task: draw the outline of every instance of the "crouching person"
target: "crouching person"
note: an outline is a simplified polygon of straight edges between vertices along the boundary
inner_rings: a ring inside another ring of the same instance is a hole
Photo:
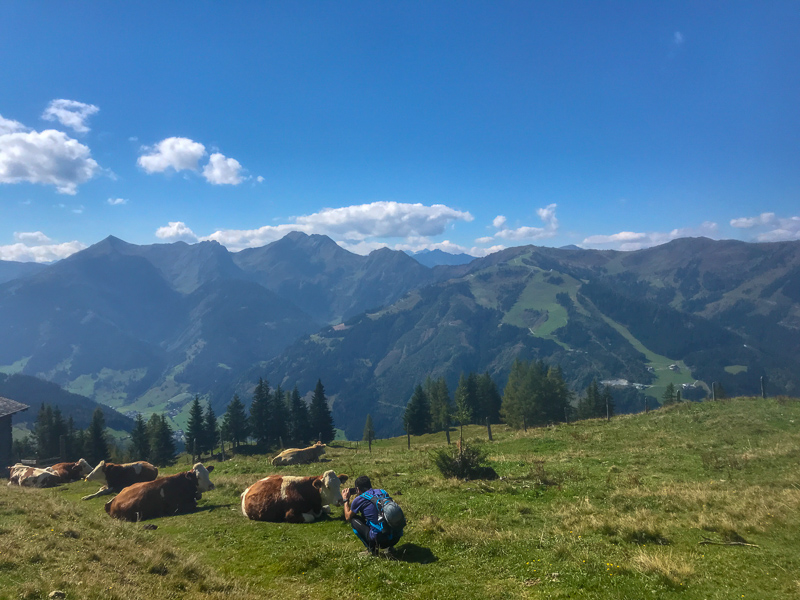
[[[373,488],[369,477],[363,475],[354,480],[355,487],[343,490],[342,495],[344,502],[344,516],[352,527],[353,531],[366,548],[365,554],[378,555],[380,551],[384,551],[387,556],[394,557],[393,548],[402,536],[404,527],[406,523],[402,511],[385,490]]]

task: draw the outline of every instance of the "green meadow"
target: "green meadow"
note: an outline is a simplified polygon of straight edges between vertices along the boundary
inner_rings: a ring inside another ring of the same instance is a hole
[[[275,470],[264,456],[227,456],[223,463],[212,459],[215,490],[204,495],[195,513],[152,520],[155,530],[110,519],[103,510],[104,497],[82,503],[79,497],[97,489],[86,481],[44,490],[0,486],[0,598],[46,598],[53,590],[65,591],[67,599],[260,598],[387,598],[462,599],[466,598],[711,599],[797,598],[800,594],[800,402],[793,399],[739,398],[717,402],[685,403],[642,414],[520,431],[494,425],[490,443],[485,429],[473,425],[464,429],[466,443],[487,444],[489,463],[501,478],[487,481],[446,480],[433,468],[430,453],[447,445],[443,433],[412,438],[410,451],[405,438],[374,441],[371,453],[363,443],[334,442],[321,463],[279,469],[284,474],[312,475],[331,469],[354,476],[368,473],[375,485],[387,489],[404,508],[409,524],[397,548],[398,560],[359,556],[362,547],[342,518],[342,508],[333,508],[330,518],[304,525],[251,522],[240,514],[240,493],[249,485]],[[188,469],[186,456],[163,474]]]

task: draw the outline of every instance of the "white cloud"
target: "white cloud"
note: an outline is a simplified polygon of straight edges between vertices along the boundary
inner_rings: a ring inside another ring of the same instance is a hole
[[[761,242],[791,241],[800,239],[800,217],[796,216],[785,218],[777,217],[773,212],[765,212],[757,216],[732,219],[729,224],[735,228],[748,229],[754,229],[760,233],[756,234],[755,240]]]
[[[430,206],[392,202],[376,202],[369,204],[356,205],[333,209],[325,209],[317,213],[294,218],[294,222],[248,230],[221,230],[201,239],[217,241],[233,251],[251,247],[258,247],[279,239],[291,231],[301,231],[308,234],[325,234],[337,240],[343,247],[352,248],[373,249],[387,245],[382,242],[377,242],[371,238],[394,238],[427,237],[442,234],[450,223],[457,221],[473,221],[471,213],[456,210],[443,205]],[[359,242],[369,242],[360,246]]]
[[[750,217],[733,219],[729,222],[731,226],[737,228],[751,228],[764,225],[769,225],[777,222],[775,213],[768,212],[770,213],[763,213],[756,217]]]
[[[65,99],[56,99],[51,102],[42,114],[42,118],[49,121],[57,121],[66,127],[70,127],[75,131],[79,133],[85,133],[91,130],[86,124],[88,118],[99,111],[98,107],[93,105]]]
[[[90,156],[89,148],[59,131],[53,130],[45,130],[41,132],[17,132],[0,135],[0,183],[18,183],[25,182],[49,185],[54,185],[59,193],[74,195],[77,190],[77,186],[91,179],[100,171],[100,167]]]
[[[605,249],[614,249],[626,251],[632,251],[659,245],[679,238],[704,236],[713,238],[717,236],[718,226],[715,222],[705,222],[698,227],[690,228],[676,228],[669,232],[621,232],[610,235],[596,235],[585,238],[582,243],[581,247],[592,248],[601,247]]]
[[[264,177],[259,175],[259,176],[256,177],[256,182],[259,183],[263,183],[265,179],[264,178]]]
[[[4,118],[0,114],[0,135],[12,133],[23,132],[30,130],[22,124],[13,120]]]
[[[84,211],[85,207],[82,205],[79,206],[72,209],[71,209],[73,213],[78,214],[82,214]]]
[[[757,236],[757,241],[762,242],[792,241],[800,239],[800,217],[794,216],[792,217],[778,219],[777,224],[774,228]]]
[[[13,236],[16,241],[26,245],[37,245],[52,244],[52,240],[41,231],[37,231],[35,232],[14,232]]]
[[[226,157],[220,153],[215,153],[210,156],[209,163],[203,168],[203,175],[208,182],[217,185],[227,184],[232,185],[237,185],[242,182],[241,169],[241,164],[235,159]]]
[[[684,43],[685,39],[683,34],[681,32],[677,31],[673,33],[673,44],[676,46],[680,46]]]
[[[139,157],[137,162],[148,174],[163,172],[171,168],[176,171],[187,170],[196,171],[198,167],[198,162],[206,153],[205,146],[188,138],[178,137],[171,137],[163,140],[151,147],[142,148],[146,153]]]
[[[179,221],[177,222],[169,222],[168,226],[158,228],[156,232],[156,236],[161,239],[172,242],[179,241],[183,241],[191,243],[197,242],[198,238],[190,228],[185,225],[185,223]]]
[[[41,232],[15,232],[14,236],[18,243],[0,246],[0,260],[45,263],[63,259],[87,247],[79,241],[56,244]]]
[[[108,198],[106,203],[112,206],[121,205],[127,204],[128,200],[127,199],[119,198]]]
[[[546,226],[542,227],[521,226],[516,228],[506,228],[506,218],[500,214],[493,221],[493,225],[500,230],[495,234],[494,238],[483,237],[475,241],[478,243],[488,243],[495,238],[518,241],[523,240],[533,240],[554,237],[557,233],[559,224],[556,215],[556,211],[557,205],[553,203],[546,207],[537,209],[537,214]]]

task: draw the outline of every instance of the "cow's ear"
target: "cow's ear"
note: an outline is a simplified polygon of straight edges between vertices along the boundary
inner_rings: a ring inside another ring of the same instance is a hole
[[[211,465],[207,467],[207,470],[209,473],[213,471],[215,466]]]
[[[350,477],[346,474],[339,474],[338,477],[340,481],[342,484],[346,482],[349,478]]]
[[[320,479],[315,479],[313,482],[313,486],[318,489],[321,489],[323,485],[322,480]]]

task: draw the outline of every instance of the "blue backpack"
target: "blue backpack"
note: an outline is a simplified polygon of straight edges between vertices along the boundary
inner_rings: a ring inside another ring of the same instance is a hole
[[[402,536],[403,530],[407,523],[403,512],[399,505],[382,489],[379,494],[364,493],[362,496],[373,503],[377,510],[378,514],[378,519],[377,523],[369,523],[372,527],[385,534],[390,538]]]

